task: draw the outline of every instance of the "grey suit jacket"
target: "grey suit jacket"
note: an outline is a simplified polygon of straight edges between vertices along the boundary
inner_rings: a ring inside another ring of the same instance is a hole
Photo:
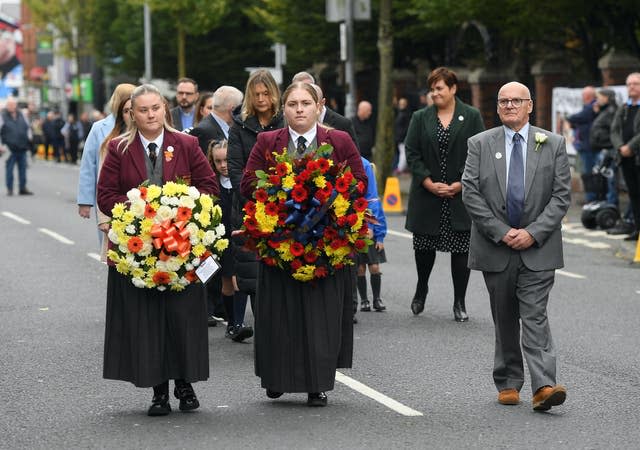
[[[526,155],[525,196],[522,225],[533,237],[535,242],[531,247],[521,252],[521,258],[526,267],[534,271],[555,269],[563,267],[561,222],[570,205],[570,172],[564,137],[530,125]],[[506,168],[504,127],[500,126],[476,135],[468,139],[468,154],[462,179],[462,198],[472,222],[468,267],[481,271],[498,272],[506,268],[512,250],[501,240],[511,227],[508,223],[506,207]],[[547,140],[535,151],[535,132],[546,134]]]

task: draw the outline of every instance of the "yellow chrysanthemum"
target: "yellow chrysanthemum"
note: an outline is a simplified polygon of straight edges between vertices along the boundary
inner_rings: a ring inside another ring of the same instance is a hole
[[[349,201],[345,199],[342,195],[338,195],[332,205],[337,217],[341,217],[345,215],[350,205]]]
[[[136,218],[134,213],[130,211],[126,211],[122,216],[122,221],[128,225],[128,224],[132,223],[135,218]]]
[[[214,248],[219,252],[222,252],[228,247],[229,243],[227,239],[220,239],[214,244]]]
[[[157,257],[153,256],[149,256],[144,260],[144,264],[150,267],[153,267],[155,264],[157,260]]]
[[[355,224],[351,227],[351,231],[355,232],[359,230],[362,227],[364,218],[364,212],[358,212],[357,214],[357,218],[358,218]]]
[[[202,244],[198,244],[193,247],[192,248],[192,252],[196,257],[200,257],[201,256],[205,253],[206,249],[206,247]]]
[[[145,274],[145,273],[144,269],[140,268],[136,268],[131,271],[131,276],[135,278],[143,278]]]
[[[295,180],[293,175],[286,175],[282,180],[282,187],[285,189],[292,189],[295,185]]]
[[[256,212],[255,217],[259,228],[261,232],[272,233],[275,229],[279,218],[276,216],[267,215],[265,211],[265,204],[258,202],[256,205]]]
[[[146,202],[151,202],[159,197],[162,192],[162,188],[156,185],[149,185],[147,189]]]
[[[130,271],[130,267],[126,260],[121,258],[116,265],[116,268],[118,272],[124,275],[128,275]]]
[[[172,182],[168,182],[163,185],[162,190],[162,195],[167,196],[175,196],[178,192],[178,186],[176,183]]]
[[[320,175],[316,177],[315,177],[313,181],[316,186],[321,189],[325,188],[326,184],[326,180],[324,176]]]
[[[146,218],[141,221],[140,225],[141,233],[147,235],[145,234],[149,234],[152,227],[154,223],[152,219],[151,219]]]
[[[115,250],[112,249],[107,251],[107,256],[109,259],[110,260],[117,263],[120,259],[119,255],[118,254]]]
[[[277,194],[277,199],[280,200],[287,200],[287,193],[283,191],[278,191]]]
[[[212,214],[212,222],[216,224],[219,223],[222,217],[222,210],[220,206],[221,205],[215,204],[217,205],[213,206],[211,214]]]
[[[178,292],[184,290],[185,288],[186,287],[179,283],[172,283],[170,287],[170,290],[176,292]]]
[[[209,212],[202,212],[199,214],[198,221],[202,227],[208,227],[211,223],[211,216]]]
[[[111,223],[111,226],[112,230],[118,234],[120,234],[124,233],[126,226],[127,225],[123,222],[118,220]]]
[[[125,205],[122,203],[116,203],[112,209],[112,217],[113,219],[117,219],[121,218],[124,213],[125,213],[126,209]]]
[[[211,210],[213,206],[213,202],[210,196],[205,194],[204,194],[200,196],[199,200],[202,207],[202,211],[204,212],[209,211]]]
[[[299,281],[306,282],[312,280],[314,277],[315,265],[304,265],[297,270],[292,275],[293,278]]]
[[[290,244],[288,243],[282,242],[278,248],[276,250],[279,254],[282,260],[285,261],[291,261],[294,259],[294,255],[291,253],[290,248]]]

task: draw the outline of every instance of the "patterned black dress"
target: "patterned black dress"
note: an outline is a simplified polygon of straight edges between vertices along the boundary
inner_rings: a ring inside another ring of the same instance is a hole
[[[469,251],[469,247],[470,233],[467,231],[457,232],[452,229],[451,222],[451,212],[449,203],[449,199],[441,199],[441,211],[439,225],[439,234],[435,235],[426,235],[414,234],[413,241],[413,246],[414,250],[423,251],[437,251],[455,253],[465,253]],[[445,128],[438,118],[437,129],[437,134],[440,156],[440,170],[443,175],[441,179],[443,183],[448,183],[446,176],[449,135],[449,127]]]

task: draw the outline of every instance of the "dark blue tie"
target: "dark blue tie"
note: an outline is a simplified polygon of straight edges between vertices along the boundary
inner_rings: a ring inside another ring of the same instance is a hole
[[[513,228],[520,228],[524,204],[524,168],[521,142],[523,138],[517,132],[513,138],[513,144],[510,161],[507,191],[507,212],[509,223]]]

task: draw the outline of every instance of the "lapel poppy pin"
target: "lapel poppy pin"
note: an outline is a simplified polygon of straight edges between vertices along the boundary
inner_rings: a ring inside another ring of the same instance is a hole
[[[173,155],[174,149],[172,146],[168,146],[166,150],[164,152],[165,160],[166,162],[170,162],[173,158]]]

